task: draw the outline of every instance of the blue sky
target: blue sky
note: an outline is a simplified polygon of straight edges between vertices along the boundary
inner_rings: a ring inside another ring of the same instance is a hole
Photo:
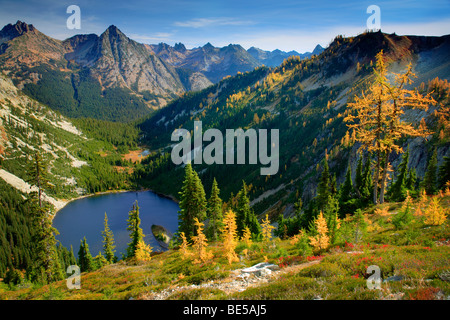
[[[316,44],[326,47],[337,34],[348,36],[356,35],[366,30],[366,22],[370,15],[366,12],[368,5],[378,5],[381,11],[381,30],[386,33],[429,35],[442,35],[450,33],[450,0],[426,0],[383,1],[369,0],[336,1],[250,0],[152,0],[148,1],[138,0],[105,1],[69,0],[0,0],[0,27],[19,20],[32,24],[41,31],[48,35],[61,40],[76,34],[96,33],[100,34],[110,25],[114,24],[128,36],[139,42],[152,44],[162,42],[172,45],[178,42],[184,43],[187,48],[202,46],[208,42],[219,47],[231,44],[240,44],[247,49],[252,46],[267,50],[280,49],[286,51],[295,50],[299,52],[312,51]],[[69,30],[66,25],[66,20],[70,15],[65,12],[69,5],[78,5],[81,10],[81,30]]]

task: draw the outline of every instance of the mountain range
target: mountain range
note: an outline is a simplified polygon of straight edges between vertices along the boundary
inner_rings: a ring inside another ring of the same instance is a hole
[[[136,112],[127,113],[132,119],[147,113],[149,109],[163,107],[170,101],[189,91],[197,91],[205,88],[227,76],[232,76],[240,72],[246,72],[264,64],[271,66],[281,63],[283,59],[295,54],[300,55],[294,51],[288,53],[277,50],[270,52],[252,48],[247,51],[240,45],[231,45],[221,48],[217,48],[208,43],[201,48],[188,49],[180,42],[173,47],[163,43],[152,45],[139,43],[129,38],[112,24],[99,36],[95,34],[76,35],[63,41],[54,39],[42,33],[32,25],[18,21],[14,24],[8,24],[0,32],[0,68],[12,78],[18,86],[33,97],[68,116],[92,116],[103,119],[124,121],[126,112],[122,108],[132,109]],[[100,109],[109,109],[92,114],[80,96],[90,95],[95,101],[89,103],[98,105]],[[61,86],[61,96],[55,98],[51,92],[55,83],[48,83],[48,77],[53,79],[58,78],[58,86]],[[127,101],[131,96],[132,104],[125,102],[120,106],[108,99],[108,94]],[[319,53],[323,48],[317,46],[314,52]],[[307,52],[303,57],[311,56]]]

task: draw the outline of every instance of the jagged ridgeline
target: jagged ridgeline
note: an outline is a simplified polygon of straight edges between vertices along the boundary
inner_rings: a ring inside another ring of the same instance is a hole
[[[440,102],[424,111],[406,110],[404,118],[417,126],[422,120],[435,134],[427,138],[404,138],[400,141],[404,150],[410,145],[411,156],[409,166],[415,168],[420,181],[423,176],[434,147],[438,148],[439,164],[449,149],[448,137],[439,134],[442,127],[435,112],[448,103],[448,84],[446,80],[450,74],[450,36],[436,37],[402,36],[373,32],[347,38],[338,35],[325,51],[308,59],[289,57],[277,68],[261,68],[224,79],[217,84],[199,92],[189,93],[154,114],[140,125],[147,143],[154,148],[160,148],[164,154],[150,158],[136,173],[141,182],[177,197],[182,178],[182,170],[178,169],[171,163],[170,154],[174,142],[170,141],[171,133],[177,128],[184,128],[193,131],[194,121],[202,121],[203,131],[216,127],[224,133],[226,129],[279,129],[279,172],[271,176],[260,176],[260,165],[233,165],[194,165],[208,191],[215,176],[220,186],[224,199],[237,192],[244,179],[249,186],[249,194],[255,209],[259,213],[272,208],[273,212],[289,214],[293,212],[293,204],[300,195],[306,203],[315,196],[318,178],[323,170],[323,159],[328,159],[331,177],[335,177],[336,188],[343,182],[349,165],[354,178],[359,157],[356,152],[360,145],[349,135],[347,126],[343,120],[347,113],[347,104],[364,91],[374,79],[373,74],[376,62],[376,54],[383,49],[389,72],[405,72],[408,62],[412,64],[417,77],[411,87],[425,93],[435,90],[435,98]],[[392,178],[396,176],[395,169],[401,161],[401,154],[393,153],[389,158],[394,170]]]
[[[263,64],[272,65],[281,63],[282,59],[298,53],[293,51],[288,53],[277,50],[272,52],[264,51],[254,48],[248,51],[241,46],[232,44],[222,48],[217,48],[208,43],[202,47],[187,49],[180,43],[172,47],[166,44],[150,45],[139,43],[129,38],[112,24],[99,37],[95,34],[76,35],[63,41],[54,39],[38,31],[34,26],[19,21],[14,24],[8,24],[0,32],[0,68],[9,74],[17,86],[32,97],[69,117],[91,117],[96,119],[127,122],[149,114],[151,110],[161,108],[184,93],[190,91],[198,91],[218,82],[224,77],[251,70]],[[316,46],[314,53],[320,52],[323,48]],[[307,57],[313,54],[308,52],[301,56]]]

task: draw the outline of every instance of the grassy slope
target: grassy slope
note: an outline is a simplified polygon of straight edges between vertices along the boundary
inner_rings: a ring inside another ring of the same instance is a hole
[[[33,285],[10,289],[5,285],[0,283],[0,299],[128,299],[132,297],[136,299],[152,299],[165,292],[164,298],[173,299],[377,299],[437,299],[450,296],[450,283],[441,279],[442,274],[450,271],[450,237],[449,218],[442,226],[428,226],[423,223],[423,218],[415,216],[413,222],[405,229],[396,229],[390,220],[400,207],[398,203],[386,203],[377,209],[386,209],[386,214],[375,213],[375,207],[366,210],[369,223],[366,236],[359,244],[346,244],[344,239],[324,252],[315,252],[316,263],[311,263],[311,258],[299,256],[297,248],[288,240],[275,239],[271,244],[255,243],[249,248],[247,258],[244,254],[245,245],[240,243],[236,250],[242,260],[229,265],[225,258],[221,256],[222,246],[218,243],[211,244],[208,249],[214,254],[214,258],[206,264],[193,264],[190,259],[181,259],[180,253],[176,250],[154,255],[151,261],[137,265],[132,263],[121,262],[104,267],[94,272],[81,274],[81,290],[68,290],[64,281],[44,286]],[[282,267],[280,271],[274,272],[267,283],[260,283],[242,292],[223,289],[237,281],[235,270],[264,261],[265,257],[270,262],[278,264]],[[371,290],[367,288],[366,271],[369,265],[379,265],[382,279],[394,276],[404,276],[402,281],[383,282],[380,290]],[[446,195],[440,203],[448,211],[450,204],[450,196]]]

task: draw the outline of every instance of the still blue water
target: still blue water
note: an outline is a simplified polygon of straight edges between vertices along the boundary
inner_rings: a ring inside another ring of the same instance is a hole
[[[141,191],[139,192],[132,192],[114,193],[89,197],[72,201],[57,213],[53,221],[53,226],[61,233],[55,237],[69,250],[71,244],[75,255],[77,257],[81,239],[86,238],[91,254],[95,257],[101,250],[103,254],[102,232],[104,228],[104,217],[106,211],[109,226],[113,233],[116,246],[116,256],[121,259],[130,241],[129,231],[126,230],[127,226],[128,213],[132,208],[133,203],[137,200],[140,210],[141,227],[145,236],[144,240],[153,247],[153,251],[163,251],[156,241],[151,231],[152,224],[161,225],[174,234],[178,227],[177,212],[179,208],[178,204],[171,200],[160,196],[150,191]]]

